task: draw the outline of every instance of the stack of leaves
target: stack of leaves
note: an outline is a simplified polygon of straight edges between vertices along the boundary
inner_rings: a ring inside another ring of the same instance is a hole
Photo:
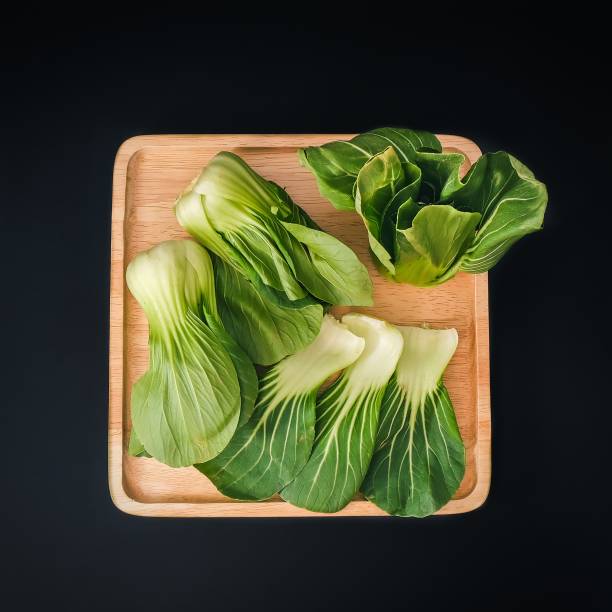
[[[465,177],[461,178],[461,168],[465,160],[463,154],[442,152],[441,144],[433,134],[405,129],[381,128],[357,136],[349,141],[334,141],[319,147],[310,147],[300,150],[300,160],[315,176],[321,193],[338,209],[357,211],[367,228],[371,253],[381,272],[397,281],[422,286],[435,286],[451,278],[459,271],[475,273],[484,272],[493,267],[513,244],[523,236],[541,229],[547,202],[547,189],[524,164],[506,152],[488,153],[477,160]]]
[[[393,515],[422,517],[434,513],[448,502],[459,487],[465,471],[465,451],[450,398],[442,380],[443,373],[457,346],[457,332],[453,329],[442,330],[414,327],[397,327],[364,315],[348,314],[342,319],[352,332],[365,337],[365,348],[359,357],[317,401],[315,439],[309,460],[291,483],[281,491],[281,497],[292,504],[317,512],[336,512],[346,506],[359,490],[378,507]]]
[[[353,363],[364,351],[365,340],[327,314],[317,337],[310,345],[274,366],[262,377],[259,394],[253,415],[238,431],[224,451],[213,460],[195,467],[208,476],[221,492],[233,498],[248,500],[266,499],[278,492],[302,470],[311,453],[314,436],[316,395],[321,385],[332,375]]]
[[[387,384],[394,371],[403,348],[403,337],[396,328],[382,320],[351,312],[343,317],[342,322],[354,333],[363,337],[365,344],[364,350],[356,360],[319,399],[317,406],[316,435],[311,456],[303,469],[292,482],[282,491],[281,496],[294,505],[318,512],[336,512],[348,504],[358,491],[370,463],[375,442],[381,405]]]
[[[346,506],[361,489],[366,497],[388,513],[401,516],[425,516],[433,513],[449,501],[461,482],[465,467],[465,452],[450,399],[442,380],[442,375],[457,346],[457,330],[435,330],[413,327],[397,327],[375,318],[355,313],[344,315],[341,324],[328,314],[316,339],[305,349],[283,360],[263,375],[254,412],[248,421],[238,428],[230,443],[216,458],[195,466],[212,481],[223,494],[239,500],[265,500],[280,492],[281,497],[294,505],[318,512],[337,512]],[[320,387],[327,378],[345,367],[339,377],[317,397]]]

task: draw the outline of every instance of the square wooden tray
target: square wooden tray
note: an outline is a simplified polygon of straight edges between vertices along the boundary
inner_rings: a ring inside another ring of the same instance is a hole
[[[319,195],[314,177],[298,163],[296,148],[352,137],[346,134],[309,134],[305,135],[158,135],[134,137],[123,143],[116,156],[113,182],[111,256],[109,414],[109,487],[115,506],[127,513],[146,516],[218,517],[311,516],[317,514],[290,505],[278,497],[262,502],[236,502],[225,497],[195,468],[172,469],[152,459],[134,458],[127,454],[130,426],[130,397],[132,385],[148,368],[148,326],[142,311],[127,289],[124,278],[126,266],[137,253],[165,240],[187,236],[174,217],[173,206],[175,198],[213,156],[221,150],[230,150],[240,155],[262,175],[278,183],[325,229],[352,247],[369,270],[375,286],[375,307],[355,310],[372,313],[397,324],[419,324],[426,322],[435,327],[455,327],[459,334],[459,345],[444,377],[455,408],[467,455],[465,478],[455,496],[439,513],[444,514],[467,512],[480,506],[487,497],[490,482],[491,444],[487,275],[461,274],[439,287],[427,289],[397,284],[382,278],[371,263],[365,229],[357,215],[336,210]],[[444,135],[439,137],[445,149],[463,152],[468,160],[465,170],[480,156],[480,150],[473,142],[461,137]],[[334,516],[386,515],[370,502],[358,498]],[[349,309],[338,309],[338,314]]]

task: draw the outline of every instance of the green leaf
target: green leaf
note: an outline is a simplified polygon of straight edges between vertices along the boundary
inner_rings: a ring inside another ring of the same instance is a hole
[[[227,339],[221,341],[217,328],[214,332],[201,317],[216,320],[216,306],[212,265],[207,251],[192,241],[167,241],[137,256],[129,265],[126,272],[127,285],[146,313],[149,324],[149,370],[132,386],[131,411],[133,427],[144,449],[156,459],[173,467],[187,466],[216,456],[228,443],[237,426],[241,404],[239,380],[231,357],[227,350]]]
[[[454,206],[459,209],[479,212],[482,217],[474,240],[467,251],[461,263],[461,270],[474,273],[484,272],[492,268],[514,243],[522,237],[541,229],[548,198],[545,185],[533,177],[533,173],[520,162],[507,153],[500,152],[485,155],[478,160],[465,179],[465,187],[455,193],[453,197]]]
[[[370,249],[378,260],[387,270],[391,274],[395,274],[395,269],[391,261],[391,255],[381,243],[383,218],[386,209],[397,192],[405,186],[406,178],[400,159],[392,147],[388,147],[380,153],[373,156],[365,163],[358,174],[355,187],[355,209],[362,219],[368,231],[368,237]]]
[[[402,336],[394,327],[383,321],[355,313],[343,316],[342,322],[354,333],[364,337],[365,347],[360,356],[322,396],[317,404],[316,419],[316,435],[312,453],[306,464],[293,481],[281,491],[281,497],[294,505],[318,512],[336,512],[343,508],[356,494],[366,473],[374,447],[380,407],[386,385],[394,370],[402,349]]]
[[[396,234],[396,280],[411,283],[418,286],[431,286],[441,283],[454,273],[460,262],[460,258],[473,241],[476,227],[480,219],[480,213],[461,212],[448,205],[428,205],[420,208],[413,202],[409,200],[398,214],[398,228]],[[403,225],[410,223],[408,229],[403,229]]]
[[[262,283],[286,295],[289,300],[298,300],[304,298],[307,294],[297,278],[296,273],[295,257],[301,255],[300,247],[285,230],[282,224],[274,215],[267,218],[257,218],[256,222],[242,225],[239,231],[227,231],[224,237],[241,255],[247,267],[252,270]],[[246,277],[252,276],[250,272]]]
[[[454,329],[437,330],[409,327],[399,327],[404,339],[404,348],[398,364],[396,373],[391,380],[383,398],[375,451],[362,487],[365,496],[383,510],[393,515],[422,517],[434,513],[449,501],[461,483],[465,469],[465,453],[451,401],[442,380],[442,375],[457,346],[457,334]]]
[[[213,460],[196,466],[202,473],[208,476],[222,493],[236,499],[251,500],[267,499],[276,493],[293,478],[306,462],[310,454],[314,435],[316,393],[321,384],[332,374],[353,362],[364,348],[363,340],[350,332],[331,316],[326,316],[319,335],[308,347],[282,361],[271,369],[262,379],[255,411],[250,420],[238,430],[225,450]]]
[[[177,341],[170,346],[158,341],[153,335],[150,339],[150,368],[134,385],[132,391],[132,420],[145,449],[156,459],[173,467],[187,466],[212,458],[223,450],[231,438],[238,423],[240,407],[240,388],[232,361],[210,329],[192,311],[187,311],[183,322],[175,325]]]
[[[241,274],[217,257],[214,264],[218,306],[225,327],[254,363],[268,365],[276,363],[285,357],[300,350],[313,341],[319,331],[323,316],[323,307],[317,303],[298,308],[283,307],[257,289]]]
[[[421,171],[424,190],[418,199],[422,201],[446,203],[459,188],[464,187],[460,177],[460,169],[465,160],[464,155],[459,153],[416,152],[415,163]]]
[[[398,190],[387,204],[382,214],[380,234],[380,241],[387,252],[394,253],[396,227],[398,223],[398,213],[404,204],[410,201],[417,201],[419,197],[421,185],[421,171],[419,167],[409,162],[402,163],[405,179],[405,186]]]
[[[292,223],[283,223],[284,228],[305,247],[308,256],[305,262],[302,258],[295,258],[298,277],[311,294],[323,301],[332,304],[366,306],[372,305],[372,283],[367,270],[351,249],[329,234],[315,229]]]
[[[351,210],[355,209],[354,192],[355,182],[361,169],[370,158],[392,145],[402,162],[410,162],[414,160],[417,151],[422,150],[441,151],[441,146],[437,138],[431,133],[400,128],[380,128],[359,135],[349,141],[334,141],[318,147],[308,147],[299,151],[300,162],[313,173],[316,179],[321,195],[325,197],[337,208],[343,210]]]
[[[236,340],[226,330],[222,322],[208,315],[205,320],[219,341],[226,350],[235,368],[240,389],[240,397],[241,403],[238,427],[248,421],[253,412],[258,392],[258,376],[252,361]],[[248,283],[245,278],[243,282]]]

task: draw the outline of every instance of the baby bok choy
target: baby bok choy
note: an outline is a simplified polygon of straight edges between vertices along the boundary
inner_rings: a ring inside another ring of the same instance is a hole
[[[311,333],[312,323],[317,315],[319,326],[323,311],[319,304],[372,305],[372,285],[366,270],[352,250],[334,237],[320,230],[305,212],[295,204],[282,188],[260,176],[238,156],[229,152],[221,152],[215,156],[177,200],[175,210],[178,221],[193,237],[210,250],[222,261],[249,281],[262,298],[275,303],[274,309],[264,309],[266,325],[261,330],[274,328],[278,319],[282,330],[300,327],[300,334],[286,346],[280,341],[267,350],[271,337],[251,324],[251,318],[242,316],[237,301],[224,301],[220,306],[221,317],[231,326],[238,341],[249,336],[253,342],[244,345],[250,356],[263,364],[272,364],[276,357],[288,355],[295,348],[301,348],[315,337],[318,327]],[[237,287],[237,279],[221,270],[217,281],[227,295],[235,295]],[[305,314],[301,309],[313,305],[317,307]],[[250,288],[246,285],[238,290],[248,293]],[[252,343],[257,343],[259,351],[252,351]],[[283,332],[280,336],[287,342],[289,336]],[[305,316],[310,322],[304,325]]]
[[[328,377],[355,361],[364,349],[364,339],[356,335],[330,315],[325,315],[318,336],[310,345],[280,362],[269,370],[261,380],[259,394],[253,415],[247,423],[240,427],[224,451],[214,459],[195,466],[203,473],[227,496],[244,500],[259,500],[271,497],[292,480],[306,462],[311,452],[314,435],[316,394],[319,388]]]
[[[455,329],[438,330],[413,327],[398,327],[404,339],[404,347],[394,375],[390,381],[383,399],[375,451],[369,469],[362,486],[362,491],[367,498],[382,509],[393,515],[422,517],[433,513],[449,501],[461,483],[465,468],[465,453],[452,404],[442,379],[442,375],[457,346],[457,333]]]
[[[187,466],[213,458],[224,449],[231,438],[240,420],[246,421],[253,409],[257,391],[257,377],[253,365],[241,349],[225,331],[217,314],[212,264],[207,251],[194,242],[182,240],[164,242],[136,256],[126,270],[126,280],[131,292],[143,308],[149,323],[149,370],[133,385],[131,405],[132,427],[130,454],[151,456],[173,467]]]
[[[381,320],[355,313],[344,315],[342,321],[350,331],[364,338],[365,346],[360,356],[321,397],[317,403],[316,418],[316,435],[311,456],[306,464],[293,481],[280,493],[283,499],[297,506],[320,512],[335,512],[343,508],[357,493],[368,468],[374,447],[381,403],[386,386],[394,371],[402,350],[403,341],[402,334],[393,326]]]
[[[381,273],[399,282],[406,282],[419,286],[435,286],[448,280],[460,271],[479,273],[491,269],[515,242],[524,236],[541,229],[548,199],[546,188],[524,164],[506,152],[487,153],[478,159],[463,179],[460,172],[465,160],[464,154],[443,152],[441,144],[433,134],[400,128],[379,128],[359,135],[349,141],[331,142],[319,147],[308,147],[299,152],[301,162],[315,175],[321,193],[338,209],[357,211],[367,229],[371,253]]]

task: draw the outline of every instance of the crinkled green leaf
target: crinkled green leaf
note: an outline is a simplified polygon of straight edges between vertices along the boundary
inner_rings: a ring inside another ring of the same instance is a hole
[[[236,499],[257,500],[271,497],[293,478],[306,462],[310,454],[314,435],[316,393],[321,384],[332,374],[353,362],[363,350],[364,344],[363,340],[349,331],[331,316],[326,316],[317,339],[303,350],[285,359],[268,371],[261,382],[259,395],[255,410],[250,420],[238,430],[225,450],[213,460],[196,466],[202,472],[207,475],[222,493]]]
[[[453,195],[453,205],[460,210],[479,212],[482,218],[473,241],[461,262],[461,270],[474,273],[483,272],[492,268],[514,243],[522,237],[541,229],[548,197],[545,185],[534,178],[532,172],[512,156],[503,152],[482,155],[465,178],[465,186]]]
[[[453,193],[463,186],[460,176],[460,169],[465,160],[464,154],[456,153],[441,153],[420,151],[416,153],[415,162],[422,174],[423,190],[418,199],[428,203],[436,202],[445,203],[452,197]]]
[[[449,273],[454,274],[453,266],[472,243],[475,229],[480,219],[480,213],[461,212],[448,205],[429,205],[419,208],[414,215],[408,228],[403,230],[402,224],[414,212],[417,205],[409,200],[398,215],[398,228],[396,232],[396,280],[411,283],[418,286],[432,286],[444,281]]]
[[[375,451],[361,489],[366,497],[385,511],[393,515],[422,517],[436,512],[450,500],[462,481],[465,469],[465,451],[450,398],[442,380],[442,375],[457,346],[456,330],[435,330],[407,327],[400,327],[404,340],[404,348],[395,373],[387,387],[382,403]]]
[[[392,147],[388,147],[381,152],[371,157],[362,167],[357,177],[355,187],[355,209],[362,218],[367,229],[370,248],[378,260],[392,275],[396,272],[391,260],[391,255],[381,243],[384,213],[389,204],[400,189],[405,186],[406,179],[400,158]]]
[[[419,196],[421,184],[421,171],[419,167],[409,162],[404,162],[402,165],[405,177],[405,186],[395,193],[383,211],[380,232],[380,241],[387,252],[393,253],[395,241],[395,234],[398,221],[398,212],[407,201],[416,201]]]
[[[299,308],[282,306],[256,288],[241,274],[217,257],[214,263],[217,298],[220,315],[225,327],[254,363],[268,365],[276,363],[283,358],[300,350],[310,343],[318,334],[323,316],[323,307],[319,304],[312,304]]]

